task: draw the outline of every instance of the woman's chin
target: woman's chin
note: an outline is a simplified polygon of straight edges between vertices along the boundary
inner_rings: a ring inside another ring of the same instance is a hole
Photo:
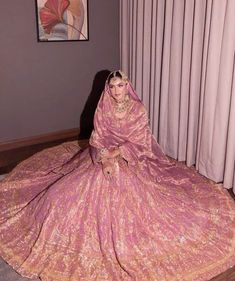
[[[124,99],[120,97],[116,97],[118,98],[115,98],[115,101],[118,103],[120,103],[124,102]]]

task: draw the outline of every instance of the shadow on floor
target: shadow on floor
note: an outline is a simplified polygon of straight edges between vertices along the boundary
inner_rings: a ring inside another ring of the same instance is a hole
[[[40,279],[30,279],[21,277],[18,273],[17,273],[7,264],[0,258],[0,281],[30,281],[28,280],[35,281],[40,281]]]

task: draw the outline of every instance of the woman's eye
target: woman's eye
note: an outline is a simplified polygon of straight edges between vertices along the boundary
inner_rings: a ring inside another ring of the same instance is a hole
[[[120,87],[118,88],[121,88],[125,85],[122,84],[117,85]]]
[[[109,88],[112,89],[113,87],[113,85],[110,85]]]

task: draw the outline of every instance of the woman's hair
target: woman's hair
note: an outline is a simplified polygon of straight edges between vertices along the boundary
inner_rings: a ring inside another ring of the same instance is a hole
[[[127,82],[128,80],[127,76],[121,71],[119,70],[115,71],[114,71],[110,73],[107,79],[108,84],[109,84],[111,79],[115,77],[117,77]]]

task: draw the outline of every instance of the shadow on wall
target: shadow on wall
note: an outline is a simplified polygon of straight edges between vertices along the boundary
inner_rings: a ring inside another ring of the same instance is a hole
[[[102,70],[97,73],[93,81],[92,89],[81,115],[80,120],[80,130],[79,139],[88,139],[90,136],[93,129],[93,120],[96,108],[101,95],[105,85],[105,82],[110,72],[109,70]]]

